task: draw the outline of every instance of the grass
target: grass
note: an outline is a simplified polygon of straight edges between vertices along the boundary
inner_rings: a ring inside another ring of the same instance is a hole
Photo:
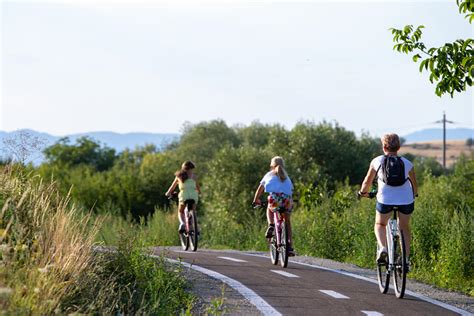
[[[3,311],[12,314],[43,314],[62,313],[111,314],[123,313],[132,314],[175,314],[191,309],[194,299],[186,290],[188,285],[179,267],[167,265],[163,258],[157,260],[150,257],[145,247],[147,243],[166,240],[156,235],[146,237],[145,229],[138,234],[133,230],[126,227],[108,226],[109,230],[103,228],[108,219],[85,214],[71,203],[68,196],[64,197],[59,194],[54,183],[44,183],[42,179],[26,173],[21,166],[9,165],[0,170],[0,306]],[[117,228],[115,240],[118,245],[117,252],[113,253],[93,251],[99,231],[112,237],[112,228]],[[161,229],[169,226],[166,220],[173,221],[172,217],[165,216],[162,223],[156,218],[148,228],[148,233],[153,229]]]

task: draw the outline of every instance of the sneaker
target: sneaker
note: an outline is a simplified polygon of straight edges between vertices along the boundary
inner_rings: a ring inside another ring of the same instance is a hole
[[[183,233],[187,230],[186,229],[184,224],[180,224],[179,227],[178,233],[179,231],[179,233]]]
[[[267,229],[265,235],[266,238],[270,238],[272,237],[274,232],[274,227],[275,229],[274,225],[270,224]]]
[[[387,254],[387,249],[384,247],[383,247],[379,249],[377,253],[377,263],[387,263],[388,253]]]
[[[291,257],[295,256],[295,253],[293,248],[292,247],[288,247],[288,256]]]

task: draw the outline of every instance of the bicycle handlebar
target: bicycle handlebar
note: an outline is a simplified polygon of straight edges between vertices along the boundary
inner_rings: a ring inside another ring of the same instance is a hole
[[[376,197],[377,193],[378,192],[368,192],[368,194],[367,198],[368,198],[372,199]],[[361,197],[366,197],[362,195],[362,192],[358,191],[357,193],[358,199],[363,198]]]
[[[173,200],[177,198],[178,197],[178,193],[176,192],[172,192],[171,195],[168,196],[168,200]]]

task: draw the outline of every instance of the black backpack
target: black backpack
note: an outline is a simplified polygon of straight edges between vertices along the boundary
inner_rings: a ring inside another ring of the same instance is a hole
[[[378,170],[382,169],[382,181],[388,185],[393,186],[400,186],[404,184],[407,180],[405,173],[405,166],[403,161],[400,157],[396,156],[389,156],[385,155],[377,171],[378,175]]]

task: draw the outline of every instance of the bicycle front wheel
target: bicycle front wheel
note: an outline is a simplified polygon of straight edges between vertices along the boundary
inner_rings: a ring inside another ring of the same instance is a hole
[[[185,232],[181,232],[183,233],[179,233],[179,237],[182,248],[185,251],[187,251],[189,247],[189,238],[187,233]]]
[[[281,244],[279,248],[280,256],[280,263],[283,268],[286,268],[288,264],[288,228],[285,222],[283,221],[281,225]]]
[[[270,251],[270,255],[271,261],[273,265],[278,265],[279,255],[278,249],[276,236],[273,236],[270,240],[269,247]]]
[[[400,235],[398,239],[398,243],[394,243],[395,256],[394,257],[394,268],[393,272],[394,276],[394,283],[395,293],[396,297],[400,299],[404,297],[406,282],[407,265],[406,258],[406,248],[405,243],[404,236],[402,231],[400,231]]]
[[[198,246],[198,232],[197,217],[194,211],[190,211],[189,225],[190,229],[189,234],[189,239],[191,246],[192,251],[196,251]]]

